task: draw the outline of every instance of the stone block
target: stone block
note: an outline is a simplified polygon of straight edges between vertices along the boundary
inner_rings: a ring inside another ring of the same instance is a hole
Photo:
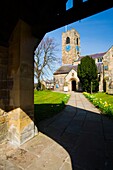
[[[108,89],[108,94],[112,94],[113,96],[113,89]]]
[[[5,111],[1,109],[0,110],[0,142],[5,139],[6,139],[7,133],[7,115]]]
[[[18,108],[13,110],[8,113],[8,140],[14,145],[19,146],[35,136],[38,132],[36,127],[35,126],[34,122],[30,117],[30,116],[25,113],[21,108]]]
[[[35,48],[37,45],[37,38],[35,38],[32,34],[31,26],[21,20],[19,20],[14,29],[9,40],[9,45],[7,48],[3,47],[0,46],[0,109],[0,122],[2,126],[0,127],[5,129],[5,125],[7,125],[8,133],[7,137],[10,142],[11,143],[17,146],[19,146],[23,143],[30,139],[36,134],[37,134],[37,129],[34,124],[34,100],[33,89],[34,91],[33,82],[34,78],[32,77],[34,76],[33,69],[34,71],[33,64],[33,56]],[[7,115],[8,116],[4,117],[4,113],[1,109],[7,111]]]

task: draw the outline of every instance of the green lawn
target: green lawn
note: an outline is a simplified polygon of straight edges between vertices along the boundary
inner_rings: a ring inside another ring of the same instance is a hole
[[[113,95],[111,95],[104,93],[99,93],[101,92],[97,93],[94,93],[93,96],[95,96],[97,98],[101,98],[104,103],[105,101],[109,104],[113,105]]]
[[[104,93],[99,93],[101,92],[92,94],[85,92],[83,94],[98,108],[100,109],[102,114],[104,114],[109,117],[112,118],[113,118],[113,95],[111,95]]]
[[[58,113],[63,109],[64,109],[65,105],[67,102],[70,96],[71,95],[56,92],[48,91],[36,91],[35,89],[34,94],[34,104],[35,118],[36,122],[38,122],[45,119],[53,116]]]

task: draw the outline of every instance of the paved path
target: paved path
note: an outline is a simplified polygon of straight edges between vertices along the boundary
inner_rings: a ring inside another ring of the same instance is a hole
[[[75,93],[73,92],[69,101],[65,109],[60,113],[54,117],[45,121],[42,121],[39,125],[40,134],[34,138],[17,149],[12,147],[4,143],[0,147],[0,170],[113,170],[113,122],[107,118],[101,115],[98,109],[93,106],[81,93]]]

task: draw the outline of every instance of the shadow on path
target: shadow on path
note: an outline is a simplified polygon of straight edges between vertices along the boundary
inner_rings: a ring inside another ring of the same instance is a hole
[[[18,148],[11,147],[11,146],[4,143],[0,146],[0,170],[61,170],[113,170],[113,121],[104,116],[100,114],[100,111],[96,108],[84,97],[82,93],[76,93],[72,93],[67,105],[63,111],[51,118],[42,121],[38,124],[39,134]]]
[[[113,170],[113,121],[110,120],[104,116],[98,113],[90,111],[86,109],[82,109],[76,106],[76,107],[68,105],[67,105],[65,109],[57,115],[52,118],[46,120],[39,123],[39,131],[43,133],[51,138],[62,146],[69,154],[71,158],[72,168],[74,170]]]

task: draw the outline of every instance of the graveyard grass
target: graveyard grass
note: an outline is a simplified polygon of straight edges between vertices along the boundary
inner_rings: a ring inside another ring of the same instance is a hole
[[[86,92],[82,93],[98,108],[101,110],[101,114],[104,114],[109,117],[113,119],[113,95],[110,95],[105,93],[97,92],[99,93],[90,94]]]
[[[65,94],[56,92],[48,91],[50,90],[43,91],[39,91],[35,90],[34,93],[34,109],[35,119],[36,123],[37,123],[45,119],[52,117],[57,114],[66,107],[65,106],[65,105],[68,101],[70,96],[69,94]]]
[[[105,101],[110,104],[113,105],[113,95],[110,95],[106,93],[102,92],[100,92],[92,94],[97,98],[101,98],[104,103]]]

